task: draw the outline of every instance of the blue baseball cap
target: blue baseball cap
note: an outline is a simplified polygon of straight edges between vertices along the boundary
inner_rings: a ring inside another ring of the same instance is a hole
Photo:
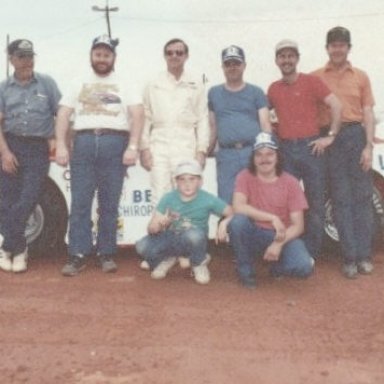
[[[272,134],[264,132],[260,132],[256,137],[255,143],[253,147],[253,152],[265,147],[276,150],[279,148],[277,142]]]
[[[235,45],[232,45],[222,50],[222,62],[225,62],[230,60],[234,60],[242,62],[245,62],[245,54],[243,49]]]

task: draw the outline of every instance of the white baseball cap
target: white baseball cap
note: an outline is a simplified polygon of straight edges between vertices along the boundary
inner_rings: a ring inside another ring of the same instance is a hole
[[[202,169],[198,161],[196,160],[187,160],[180,162],[177,166],[174,175],[176,177],[177,177],[184,174],[188,174],[192,175],[201,176],[202,174]]]

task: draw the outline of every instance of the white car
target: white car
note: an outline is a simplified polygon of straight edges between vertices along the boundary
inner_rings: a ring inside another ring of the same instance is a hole
[[[31,249],[43,253],[60,249],[65,243],[70,203],[70,169],[59,166],[52,160],[44,191],[37,207],[29,219],[26,232],[28,242]],[[122,246],[133,245],[139,239],[146,234],[146,228],[152,212],[151,199],[151,192],[149,184],[149,173],[138,165],[129,168],[126,176],[120,201],[117,236],[118,244]],[[384,141],[383,144],[375,144],[374,153],[373,171],[375,188],[372,198],[376,213],[375,217],[377,233],[380,236],[384,227],[384,207],[383,203],[384,189]],[[215,158],[208,158],[204,173],[204,189],[216,195],[217,190]],[[338,242],[338,235],[332,217],[332,208],[329,199],[326,204],[326,221],[324,229],[329,241]],[[92,219],[95,233],[98,219],[96,202],[93,207]],[[209,237],[214,238],[217,218],[211,218]]]

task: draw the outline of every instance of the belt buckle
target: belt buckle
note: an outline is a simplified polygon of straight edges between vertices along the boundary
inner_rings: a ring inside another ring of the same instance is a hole
[[[239,142],[235,142],[237,143],[234,143],[234,148],[237,149],[242,149],[243,147],[243,143]]]

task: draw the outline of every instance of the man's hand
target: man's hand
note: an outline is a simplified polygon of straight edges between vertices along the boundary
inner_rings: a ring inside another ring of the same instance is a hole
[[[137,160],[138,152],[136,149],[131,149],[128,147],[125,151],[123,155],[123,159],[122,160],[123,164],[127,166],[131,166],[135,165]]]
[[[367,144],[363,150],[360,159],[360,163],[364,171],[367,172],[372,168],[373,154],[373,149],[372,145],[368,144]]]
[[[280,256],[280,255],[283,245],[284,244],[277,241],[273,241],[270,245],[266,250],[263,256],[263,259],[266,261],[271,261],[269,262],[278,261]]]
[[[223,242],[228,243],[229,241],[229,237],[227,229],[229,221],[231,220],[231,217],[227,217],[220,220],[218,226],[215,238],[215,243],[218,244],[219,242]]]
[[[140,162],[143,168],[149,171],[152,169],[153,163],[153,157],[151,152],[149,148],[147,149],[145,149],[140,152]]]
[[[334,140],[334,136],[328,136],[326,137],[322,137],[315,140],[311,141],[308,145],[312,147],[312,154],[319,156],[324,154],[325,149],[332,144]]]
[[[206,154],[203,152],[202,151],[198,151],[196,154],[196,159],[199,163],[202,168],[203,169],[204,169],[206,161]]]
[[[55,160],[58,165],[65,166],[68,164],[69,160],[69,152],[67,146],[64,144],[56,143],[56,151]]]
[[[9,150],[5,151],[3,151],[1,155],[1,163],[3,171],[10,174],[14,174],[17,173],[17,169],[19,165],[18,161],[15,155]]]

